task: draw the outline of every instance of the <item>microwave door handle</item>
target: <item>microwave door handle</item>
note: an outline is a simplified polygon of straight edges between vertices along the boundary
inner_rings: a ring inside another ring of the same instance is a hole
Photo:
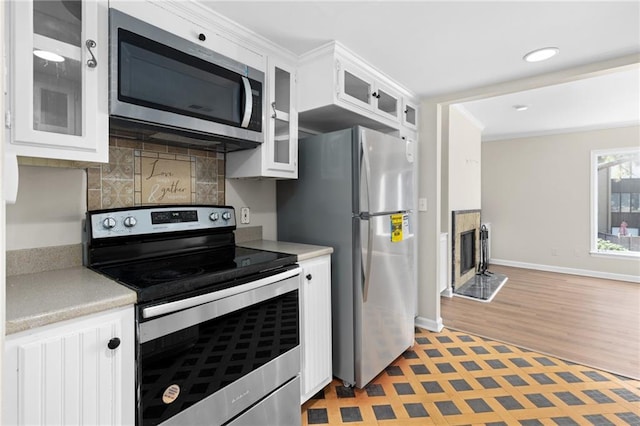
[[[242,79],[245,97],[245,101],[243,118],[241,124],[241,128],[247,128],[249,124],[252,113],[252,109],[253,103],[251,87],[248,77],[242,76]]]

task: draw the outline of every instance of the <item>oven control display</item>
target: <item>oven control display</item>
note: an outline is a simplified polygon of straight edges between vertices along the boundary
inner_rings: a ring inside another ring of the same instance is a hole
[[[172,223],[195,222],[199,221],[198,220],[197,210],[189,210],[187,211],[167,211],[151,212],[151,220],[153,225],[160,224]]]

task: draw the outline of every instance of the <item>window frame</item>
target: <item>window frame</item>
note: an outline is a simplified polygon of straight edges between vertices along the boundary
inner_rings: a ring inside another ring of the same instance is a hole
[[[629,154],[634,153],[640,153],[640,148],[634,147],[625,147],[623,148],[601,149],[591,151],[590,190],[590,223],[591,227],[590,238],[590,254],[597,257],[620,258],[631,258],[635,259],[640,258],[640,252],[630,251],[599,251],[597,247],[598,229],[598,158],[603,155]]]

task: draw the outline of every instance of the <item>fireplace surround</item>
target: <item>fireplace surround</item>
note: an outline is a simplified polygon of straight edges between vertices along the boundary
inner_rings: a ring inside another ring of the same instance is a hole
[[[479,210],[457,210],[452,212],[452,289],[459,287],[470,279],[475,275],[479,259],[480,247],[480,241],[481,211]]]

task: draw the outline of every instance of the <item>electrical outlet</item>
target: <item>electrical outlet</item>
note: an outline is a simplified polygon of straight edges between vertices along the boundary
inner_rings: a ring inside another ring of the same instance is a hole
[[[418,210],[421,211],[427,211],[427,199],[425,198],[419,198],[418,201]]]
[[[244,224],[249,224],[250,222],[250,211],[248,207],[242,207],[241,210],[241,223]]]

